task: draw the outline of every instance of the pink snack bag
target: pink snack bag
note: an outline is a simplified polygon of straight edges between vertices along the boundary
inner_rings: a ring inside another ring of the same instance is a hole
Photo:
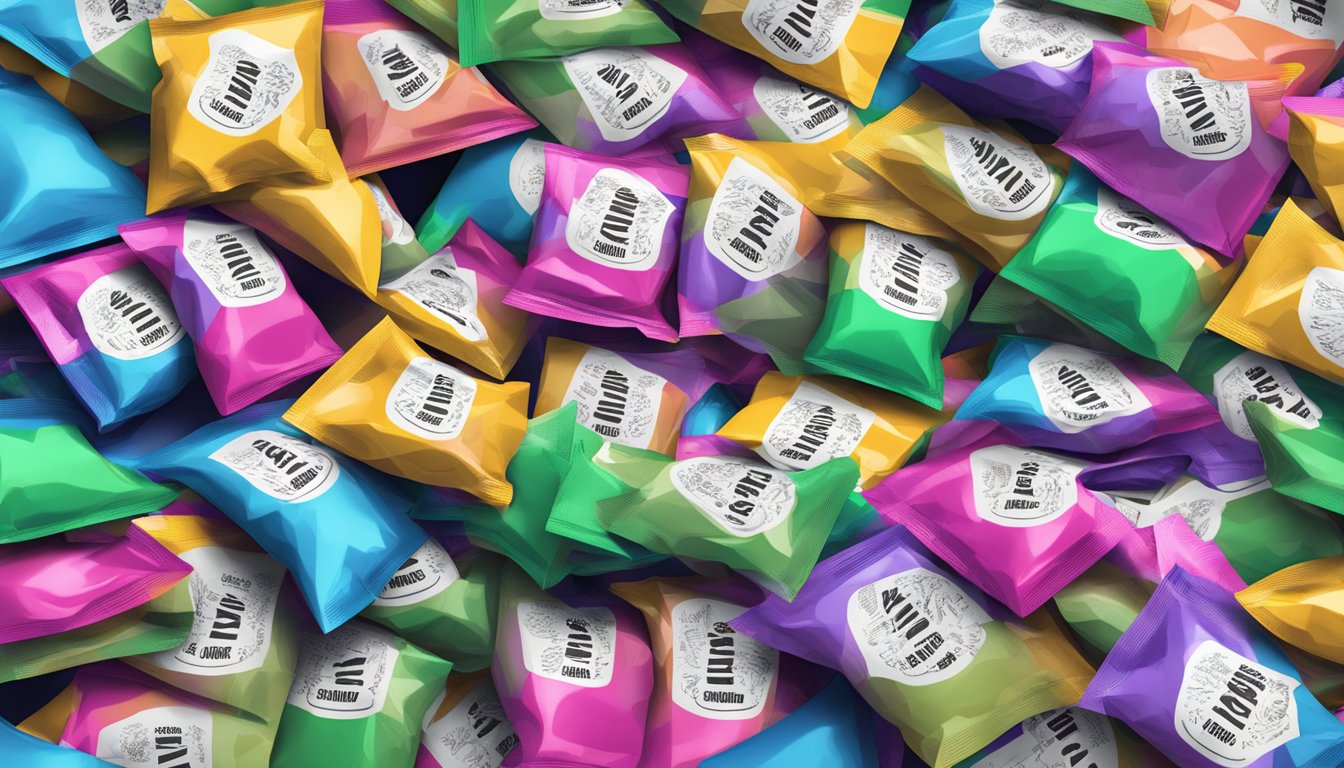
[[[1105,557],[1131,574],[1156,584],[1177,566],[1195,575],[1215,583],[1233,593],[1246,587],[1246,582],[1234,569],[1217,543],[1200,539],[1181,515],[1172,515],[1145,527],[1134,527],[1124,533],[1116,547]]]
[[[198,367],[219,412],[227,416],[306,376],[329,366],[343,353],[294,286],[273,251],[253,229],[203,208],[163,215],[119,227],[120,234],[166,288],[195,347]]]

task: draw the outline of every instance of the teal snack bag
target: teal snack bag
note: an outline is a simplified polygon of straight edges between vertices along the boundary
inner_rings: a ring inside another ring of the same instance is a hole
[[[612,46],[642,46],[679,41],[678,37],[643,0],[457,0],[457,45],[464,67],[497,61],[559,56]]]

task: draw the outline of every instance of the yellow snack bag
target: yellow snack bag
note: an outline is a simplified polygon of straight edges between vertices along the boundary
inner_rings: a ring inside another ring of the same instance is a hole
[[[1289,199],[1275,218],[1241,275],[1205,327],[1247,348],[1293,364],[1336,383],[1344,383],[1344,243],[1334,237]]]
[[[150,24],[154,53],[164,77],[153,90],[151,116],[151,149],[147,211],[151,213],[187,203],[217,199],[240,185],[281,177],[308,182],[331,180],[332,172],[311,143],[325,125],[322,105],[320,53],[323,4],[321,0],[248,10],[208,20],[151,19]]]
[[[889,392],[838,377],[818,376],[786,376],[772,371],[760,379],[749,403],[716,433],[756,451],[774,466],[790,470],[805,470],[840,456],[850,456],[860,467],[860,487],[870,488],[899,468],[922,446],[929,432],[949,419],[952,413],[945,414]]]
[[[285,413],[283,419],[319,441],[377,469],[421,483],[464,490],[499,508],[512,499],[513,489],[504,472],[526,431],[529,384],[523,382],[493,383],[473,378],[427,354],[389,318],[385,318],[343,356]]]
[[[1338,221],[1344,218],[1344,146],[1344,112],[1339,98],[1291,97],[1282,100],[1289,118],[1288,145],[1291,158],[1306,177],[1317,199],[1327,205]]]
[[[870,168],[924,210],[979,247],[989,256],[985,265],[997,272],[1031,239],[1060,191],[1069,164],[1068,157],[1050,147],[1034,147],[1006,128],[981,125],[926,85],[886,116],[868,126],[846,146],[843,155]]]
[[[1335,556],[1296,564],[1270,575],[1237,593],[1236,598],[1249,613],[1267,629],[1286,643],[1338,664],[1344,664],[1344,556]]]

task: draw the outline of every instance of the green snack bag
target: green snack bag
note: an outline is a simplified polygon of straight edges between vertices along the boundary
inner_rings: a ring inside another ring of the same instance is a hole
[[[1248,401],[1245,406],[1246,415],[1265,458],[1267,476],[1274,489],[1278,492],[1304,502],[1317,505],[1339,514],[1344,514],[1344,433],[1337,422],[1329,423],[1323,418],[1321,424],[1314,427],[1305,426],[1301,421],[1259,401]],[[1340,413],[1344,403],[1327,403],[1324,409]]]
[[[641,46],[680,41],[678,37],[643,0],[458,0],[457,46],[462,66],[472,66],[496,61],[561,56],[611,46]]]
[[[1045,299],[1081,323],[1138,354],[1177,368],[1239,273],[1241,261],[1226,269],[1209,251],[1188,243],[1180,233],[1134,202],[1110,190],[1082,166],[1071,169],[1067,182],[1033,239],[1002,269],[1000,276]]]
[[[152,482],[134,471],[109,462],[94,449],[75,425],[88,421],[86,415],[75,405],[61,401],[29,399],[0,399],[0,522],[0,544],[28,540],[116,519],[131,517],[159,510],[171,503],[180,492]]]
[[[1053,599],[1061,616],[1080,641],[1080,648],[1091,663],[1098,666],[1149,600],[1156,586],[1131,575],[1106,560],[1102,560],[1057,593]]]
[[[829,237],[830,277],[826,312],[803,357],[824,372],[854,379],[907,396],[931,408],[943,407],[942,353],[952,333],[965,317],[980,267],[955,244],[895,230],[871,222],[848,221],[835,226]]]
[[[416,22],[454,48],[458,47],[458,0],[387,0],[388,4]]]
[[[1085,324],[1064,310],[1026,289],[997,275],[970,312],[969,321],[974,328],[987,336],[1017,335],[1062,342],[1100,352],[1114,354],[1130,354],[1126,348]]]
[[[1056,3],[1132,21],[1148,26],[1156,26],[1155,18],[1163,18],[1171,0],[1054,0]]]
[[[443,689],[452,665],[381,628],[354,619],[327,635],[305,634],[299,659],[271,756],[271,768],[302,768],[347,765],[411,766],[415,761],[425,714]]]

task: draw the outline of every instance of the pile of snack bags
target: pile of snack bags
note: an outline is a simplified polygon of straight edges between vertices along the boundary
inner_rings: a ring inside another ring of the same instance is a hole
[[[1340,768],[1344,752],[1344,1],[1314,0],[0,0],[0,765],[27,768],[581,767]]]

